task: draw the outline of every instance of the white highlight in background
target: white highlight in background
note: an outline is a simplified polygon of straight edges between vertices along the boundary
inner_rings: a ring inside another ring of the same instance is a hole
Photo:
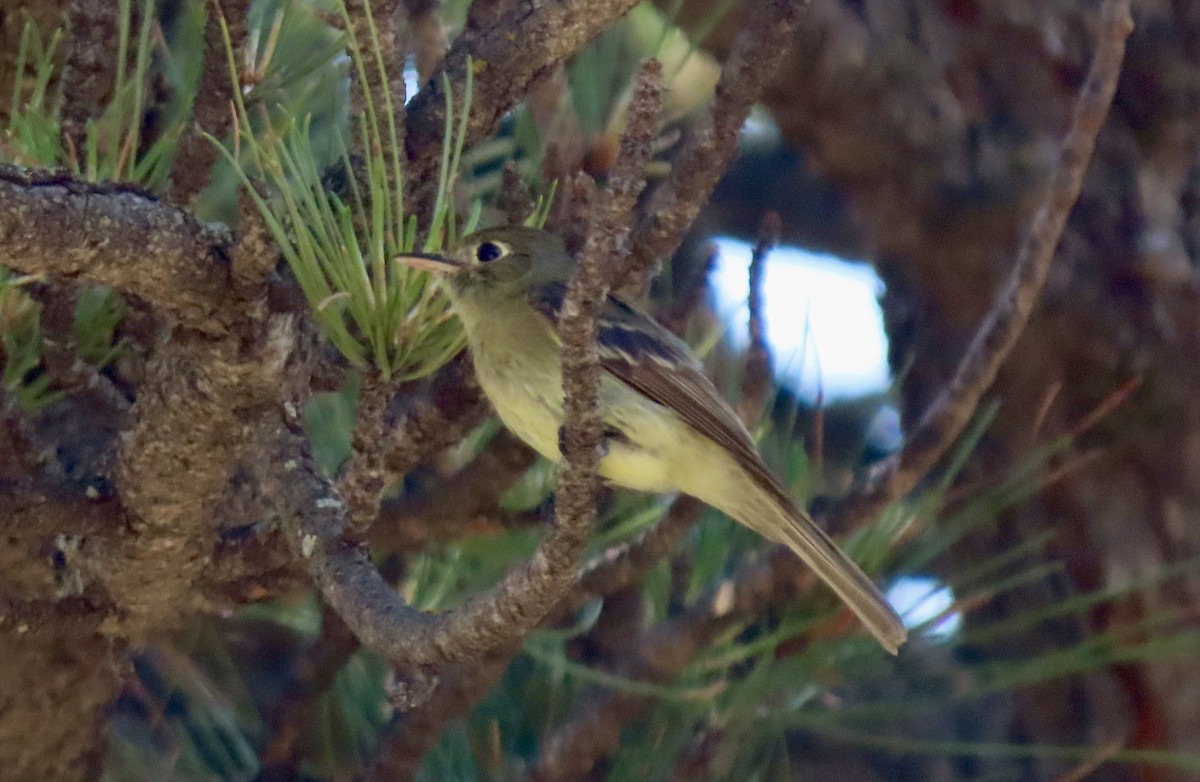
[[[961,612],[949,611],[954,604],[955,597],[952,589],[934,577],[914,575],[899,577],[887,590],[887,599],[901,616],[906,627],[913,628],[942,617],[922,631],[922,637],[936,640],[949,638],[960,629],[962,622]]]
[[[763,291],[767,341],[772,349],[778,379],[803,398],[814,400],[821,388],[828,403],[831,399],[854,397],[887,389],[890,379],[886,356],[887,345],[878,298],[884,286],[868,264],[849,262],[835,256],[810,252],[789,246],[780,246],[771,253],[766,265]],[[738,240],[718,237],[719,259],[711,281],[717,300],[717,309],[729,323],[728,337],[736,349],[744,349],[748,342],[746,331],[749,264],[753,246]]]

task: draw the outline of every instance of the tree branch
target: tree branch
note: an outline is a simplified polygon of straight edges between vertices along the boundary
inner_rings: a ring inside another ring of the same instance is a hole
[[[1048,185],[1045,196],[1018,251],[1016,263],[950,379],[909,434],[904,449],[881,464],[865,482],[837,503],[826,518],[830,531],[841,532],[877,515],[884,507],[908,493],[931,470],[962,431],[1023,330],[1041,294],[1057,246],[1068,217],[1080,191],[1096,141],[1112,101],[1124,56],[1125,42],[1133,28],[1127,0],[1108,0],[1102,9],[1097,47],[1087,76],[1074,107],[1071,126],[1061,145],[1060,161]]]
[[[126,186],[85,184],[61,175],[0,164],[0,255],[11,270],[103,284],[147,302],[160,317],[207,334],[223,333],[236,314],[228,311],[229,267],[226,253],[233,239],[224,227],[202,225],[186,212],[162,204],[149,195]]]
[[[778,243],[781,230],[780,218],[777,213],[770,212],[763,218],[748,270],[748,306],[749,316],[747,325],[749,346],[746,355],[738,413],[747,427],[753,428],[762,415],[774,382],[772,357],[765,336],[763,288],[766,262],[771,251]]]
[[[402,139],[405,132],[405,116],[403,110],[405,94],[404,59],[399,47],[397,28],[398,0],[347,0],[346,9],[353,27],[352,33],[365,57],[366,84],[362,83],[357,68],[351,68],[351,95],[350,106],[351,116],[360,116],[366,111],[368,98],[382,118],[389,95],[396,113],[397,131]],[[372,33],[367,14],[369,10],[378,37],[379,51],[384,71],[380,73],[373,57],[365,55],[371,51]],[[371,154],[371,150],[357,148],[362,143],[358,133],[351,135],[355,153],[361,155]],[[391,182],[391,169],[389,165],[386,171],[392,191],[401,190],[403,182]]]
[[[366,779],[382,782],[403,782],[414,778],[428,749],[437,741],[446,725],[469,714],[507,669],[515,651],[505,648],[481,660],[448,667],[439,673],[437,685],[429,699],[417,707],[399,714],[381,736],[380,749]]]
[[[447,39],[446,32],[441,22],[441,0],[403,0],[402,4],[407,23],[406,37],[408,48],[414,55],[419,80],[426,83],[442,61],[447,47]]]
[[[671,175],[653,193],[633,236],[628,268],[620,270],[619,287],[628,290],[642,290],[654,262],[673,254],[735,154],[738,134],[751,108],[781,61],[797,25],[804,0],[762,0],[756,7],[747,25],[738,35],[722,71],[708,116],[691,130],[672,162]],[[636,275],[634,269],[647,270]]]
[[[496,515],[499,498],[522,476],[535,460],[535,453],[507,431],[498,432],[476,458],[456,473],[441,481],[430,492],[383,503],[378,521],[371,527],[368,539],[373,549],[379,551],[416,550],[433,542],[453,540],[461,536],[466,528],[478,519]]]
[[[406,146],[409,160],[408,181],[414,183],[413,204],[418,214],[425,213],[433,202],[444,133],[445,99],[442,75],[449,77],[456,101],[461,99],[469,55],[474,61],[474,96],[467,125],[466,148],[493,134],[502,116],[527,94],[533,82],[575,53],[636,5],[636,0],[565,0],[551,4],[524,0],[487,30],[466,30],[452,45],[441,67],[408,105]]]
[[[127,613],[126,633],[137,640],[184,620],[195,603],[195,587],[205,569],[218,527],[211,509],[224,496],[237,461],[255,439],[249,420],[262,420],[274,404],[293,345],[290,319],[277,324],[258,352],[246,355],[234,339],[215,340],[189,332],[179,332],[158,348],[147,369],[135,409],[137,421],[122,442],[118,488],[123,505],[131,516],[122,538],[102,542],[95,555],[96,571],[113,600]]]
[[[385,415],[391,396],[391,388],[375,376],[365,376],[362,380],[356,405],[351,454],[341,471],[337,487],[348,505],[352,526],[357,530],[365,530],[375,521],[378,514],[380,497],[385,481],[384,465],[386,441]]]

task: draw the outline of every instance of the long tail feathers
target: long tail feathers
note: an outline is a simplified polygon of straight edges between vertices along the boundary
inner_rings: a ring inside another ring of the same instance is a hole
[[[803,510],[790,503],[791,507],[785,509],[772,502],[771,506],[781,518],[779,523],[770,525],[771,537],[787,546],[831,588],[859,618],[883,647],[894,655],[907,638],[907,632],[901,620],[872,581]],[[747,526],[764,531],[759,523]]]

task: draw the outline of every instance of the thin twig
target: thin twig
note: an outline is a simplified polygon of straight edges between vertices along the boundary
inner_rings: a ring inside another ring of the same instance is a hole
[[[383,503],[377,522],[371,527],[368,539],[374,551],[416,550],[433,542],[454,540],[479,519],[499,517],[497,507],[500,499],[535,461],[535,454],[529,447],[507,432],[499,432],[477,457],[456,473],[441,481],[430,492]]]
[[[502,172],[502,183],[497,205],[498,210],[505,215],[508,225],[520,225],[532,212],[534,204],[529,188],[522,176],[516,162],[509,159],[504,165]]]
[[[582,250],[587,228],[591,222],[592,210],[596,200],[597,188],[594,179],[584,172],[577,172],[567,179],[565,187],[561,188],[549,218],[547,228],[562,237],[567,250],[573,254],[578,254]],[[552,149],[556,150],[558,145],[553,145]]]
[[[564,467],[560,469],[556,508],[561,515],[564,500],[571,502],[571,512],[589,514],[589,526],[594,517],[595,470],[599,460],[597,449],[602,435],[603,423],[596,405],[600,368],[596,347],[597,341],[596,316],[606,296],[616,262],[623,256],[624,244],[630,230],[628,217],[645,185],[644,168],[649,157],[662,103],[662,66],[656,59],[643,61],[629,111],[629,123],[622,138],[619,157],[608,184],[601,193],[594,209],[577,274],[568,289],[560,322],[560,333],[563,344],[564,387],[564,422],[581,421],[580,430],[564,424]],[[592,299],[571,303],[580,310],[567,310],[573,294],[581,298],[586,291],[593,291]],[[568,366],[582,378],[575,385],[568,382]],[[568,327],[568,317],[584,325]],[[576,486],[587,476],[587,486]]]
[[[649,271],[657,260],[669,257],[676,249],[735,154],[737,136],[751,108],[781,61],[797,24],[805,0],[764,0],[756,6],[747,25],[738,35],[722,71],[715,98],[708,114],[688,135],[672,162],[671,175],[652,194],[643,219],[634,232],[628,267],[618,274],[622,290],[642,290]],[[635,274],[634,269],[648,270]]]
[[[748,270],[749,285],[748,306],[748,346],[743,374],[739,415],[748,426],[753,427],[761,417],[773,387],[773,364],[770,349],[765,337],[765,326],[763,289],[767,257],[778,243],[781,230],[781,223],[778,213],[768,212],[763,218]]]
[[[461,95],[469,56],[475,64],[474,91],[465,141],[467,148],[492,134],[507,111],[525,97],[534,81],[581,49],[635,5],[637,0],[565,0],[551,4],[521,3],[485,31],[468,30],[453,43],[442,66],[407,106],[408,130],[406,144],[409,160],[408,181],[415,184],[411,202],[417,214],[424,213],[433,204],[444,132],[445,98],[442,74],[447,76],[455,95]]]
[[[1079,192],[1100,130],[1104,122],[1120,75],[1126,40],[1133,28],[1127,0],[1108,0],[1101,11],[1100,35],[1092,64],[1075,105],[1070,129],[1062,144],[1059,164],[1047,187],[1046,196],[1032,220],[1011,273],[948,382],[918,421],[901,452],[882,463],[867,481],[836,504],[826,520],[832,532],[846,531],[861,520],[873,518],[887,505],[908,493],[933,467],[966,426],[983,394],[987,391],[1023,329],[1040,296],[1059,239]]]

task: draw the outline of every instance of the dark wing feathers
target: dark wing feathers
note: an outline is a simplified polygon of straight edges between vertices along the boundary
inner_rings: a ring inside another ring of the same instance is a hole
[[[599,315],[597,325],[600,362],[605,370],[644,396],[673,411],[692,428],[730,453],[740,466],[787,509],[795,509],[794,501],[763,463],[746,429],[681,341],[661,326],[616,296],[610,295]],[[530,296],[529,303],[556,327],[566,289],[565,283],[555,282],[539,286]]]

